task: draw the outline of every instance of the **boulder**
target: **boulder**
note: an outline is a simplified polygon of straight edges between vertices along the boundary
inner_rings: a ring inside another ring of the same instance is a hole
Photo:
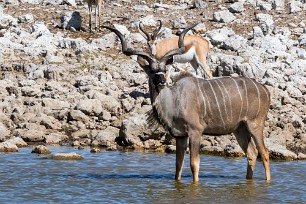
[[[66,141],[70,138],[68,136],[61,133],[51,133],[45,136],[45,138],[44,143],[49,144],[59,144],[64,141]]]
[[[261,28],[265,36],[266,35],[267,35],[271,33],[275,27],[274,20],[273,22],[273,17],[271,15],[267,14],[259,13],[260,14],[256,14],[255,19],[259,21],[260,25]]]
[[[244,1],[239,1],[237,2],[236,2],[232,4],[228,7],[228,10],[233,13],[240,13],[244,11],[245,10],[244,5]]]
[[[57,153],[52,155],[48,157],[49,159],[60,160],[80,160],[85,159],[82,156],[76,153],[72,152],[73,153]]]
[[[270,155],[271,158],[274,159],[289,160],[293,160],[297,159],[297,155],[293,152],[289,150],[284,146],[276,144],[270,141],[269,138],[266,138],[265,141],[266,146],[269,151]]]
[[[33,149],[31,153],[42,154],[50,154],[51,153],[47,147],[43,145],[39,145],[37,146]]]
[[[28,145],[22,138],[18,137],[13,137],[6,141],[7,142],[8,142],[17,146],[18,148],[27,147]]]
[[[116,139],[117,144],[121,146],[142,146],[143,144],[140,139],[143,135],[145,131],[146,117],[142,114],[133,114],[128,118],[122,121],[122,124],[120,130],[119,135]]]
[[[64,16],[61,17],[61,26],[64,30],[65,29],[69,30],[75,28],[73,29],[80,30],[81,28],[81,16],[79,12],[75,11],[73,12],[66,12]]]
[[[102,110],[103,110],[101,101],[97,99],[82,99],[84,100],[80,100],[78,104],[76,105],[75,109],[78,110],[79,110],[86,114],[86,115],[93,116],[93,115],[98,116],[101,114]]]
[[[213,20],[217,22],[224,23],[229,23],[237,19],[236,18],[229,10],[224,10],[222,11],[218,11],[213,14]]]
[[[0,144],[0,152],[18,152],[18,147],[16,145],[9,142],[3,142],[1,143]]]
[[[109,147],[113,146],[117,143],[115,141],[119,134],[120,129],[110,126],[109,126],[105,129],[100,131],[96,137],[93,140],[91,144],[92,146],[96,146]]]
[[[45,132],[38,130],[32,129],[28,130],[24,129],[17,129],[14,131],[14,135],[18,137],[21,137],[24,141],[29,142],[43,142],[44,140]]]
[[[0,30],[2,29],[6,29],[13,26],[17,26],[17,19],[7,14],[0,12]]]

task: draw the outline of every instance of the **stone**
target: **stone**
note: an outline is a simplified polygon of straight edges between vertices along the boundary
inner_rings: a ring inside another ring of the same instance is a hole
[[[80,110],[71,110],[69,113],[68,118],[69,122],[71,120],[81,121],[85,123],[89,122],[90,120],[90,118],[84,113]]]
[[[96,99],[82,99],[84,100],[80,100],[78,104],[75,106],[76,110],[80,110],[81,111],[87,115],[93,116],[91,115],[99,116],[101,113],[103,109],[102,108],[102,104],[100,100]]]
[[[203,0],[194,0],[192,6],[194,7],[192,8],[204,9],[208,8],[208,4]]]
[[[237,51],[246,47],[247,45],[247,39],[246,39],[241,36],[237,35],[234,35],[230,37],[225,41],[222,42],[220,47],[228,50]]]
[[[68,30],[72,28],[77,29],[75,30],[80,30],[81,28],[81,16],[79,12],[75,11],[73,12],[66,12],[64,16],[61,17],[61,27]]]
[[[171,153],[172,154],[176,153],[176,146],[174,145],[167,145],[165,151],[167,153]]]
[[[93,148],[89,151],[92,153],[100,153],[101,151],[101,150],[97,148]]]
[[[236,18],[229,10],[224,10],[222,11],[218,11],[213,14],[213,20],[216,22],[225,23],[229,23],[237,19]]]
[[[42,154],[50,154],[51,153],[47,147],[43,145],[39,145],[37,146],[33,149],[31,153]]]
[[[215,46],[217,46],[221,44],[227,40],[228,40],[228,38],[236,34],[235,33],[231,28],[223,27],[225,28],[218,29],[214,29],[206,32],[208,38],[210,39],[211,43]]]
[[[228,7],[228,10],[233,13],[241,13],[245,10],[244,6],[244,2],[243,1],[239,1],[237,2],[236,2],[232,4]]]
[[[134,114],[135,115],[131,115],[129,118],[122,121],[122,124],[120,128],[119,135],[116,139],[116,143],[119,145],[124,146],[131,146],[139,144],[142,144],[140,137],[144,134],[145,130],[145,126],[146,122],[145,117],[144,115]]]
[[[60,160],[80,160],[85,159],[82,156],[76,153],[72,152],[73,153],[57,153],[52,155],[48,157],[49,159]]]
[[[17,19],[7,14],[1,13],[0,14],[0,30],[2,29],[6,29],[13,26],[17,26]]]
[[[28,145],[22,138],[18,137],[13,137],[9,139],[5,142],[8,142],[15,145],[19,148],[27,147]]]
[[[287,150],[285,146],[274,144],[269,141],[270,140],[265,139],[265,143],[267,148],[268,148],[270,155],[271,158],[276,159],[289,160],[293,160],[297,159],[297,155],[289,150]]]
[[[10,133],[11,133],[9,129],[2,123],[4,122],[0,122],[0,141],[5,140],[5,138],[9,137]]]
[[[69,139],[70,138],[66,135],[61,134],[63,133],[51,133],[47,135],[45,135],[45,141],[44,139],[45,144],[59,144],[64,141],[68,141]]]
[[[292,13],[296,13],[302,11],[303,3],[299,1],[289,1],[289,11],[292,15]]]
[[[255,15],[256,20],[258,20],[260,24],[260,26],[265,36],[266,35],[267,35],[271,33],[275,27],[274,20],[273,22],[273,17],[271,15],[267,14],[260,13]]]
[[[42,101],[42,106],[48,107],[52,109],[53,110],[61,110],[66,108],[66,109],[70,108],[70,104],[68,102],[56,99],[48,98],[43,98]]]
[[[18,17],[18,22],[21,23],[33,23],[34,21],[33,15],[31,14],[25,14]]]
[[[1,143],[0,144],[0,152],[18,152],[18,147],[16,145],[9,142],[3,142]]]
[[[20,129],[16,129],[14,132],[14,135],[18,137],[21,137],[24,141],[29,142],[43,142],[44,140],[45,132],[43,131],[31,129],[29,130]]]
[[[173,30],[174,29],[186,28],[187,26],[187,24],[185,18],[183,16],[179,17],[180,18],[174,20],[172,26]]]
[[[224,150],[226,156],[233,157],[240,157],[244,156],[244,153],[239,145],[235,144],[229,144],[228,146],[227,144]]]
[[[281,11],[285,9],[285,0],[272,0],[272,8],[278,11]]]
[[[105,129],[100,131],[96,137],[93,140],[91,144],[93,146],[110,147],[115,145],[116,143],[115,141],[119,134],[120,129],[110,126],[109,126]]]

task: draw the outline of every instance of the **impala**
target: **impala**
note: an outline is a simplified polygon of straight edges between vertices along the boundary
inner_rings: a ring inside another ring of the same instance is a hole
[[[190,62],[192,66],[195,70],[197,75],[204,76],[209,79],[213,78],[212,77],[212,73],[209,67],[206,62],[206,59],[208,55],[210,43],[207,39],[199,36],[187,36],[183,39],[185,50],[182,54],[173,56],[173,62],[183,63]],[[162,27],[162,23],[159,19],[159,27],[156,28],[150,36],[144,29],[141,21],[139,24],[139,29],[144,35],[147,41],[147,44],[151,52],[156,59],[159,60],[168,52],[171,50],[178,48],[178,37],[167,38],[158,42],[156,40],[158,34]]]
[[[95,28],[96,30],[99,24],[99,28],[100,26],[100,20],[101,14],[102,4],[104,0],[87,0],[89,16],[89,28],[91,33],[92,31],[92,8],[94,3],[95,5]]]
[[[190,164],[194,182],[198,181],[199,166],[200,158],[199,154],[200,148],[200,143],[202,134],[216,135],[222,135],[234,132],[239,144],[246,155],[248,161],[246,179],[252,179],[258,153],[260,154],[265,170],[266,180],[270,180],[270,176],[269,153],[265,146],[263,138],[263,130],[265,121],[270,105],[270,93],[264,86],[258,83],[253,79],[242,77],[230,77],[216,78],[209,80],[196,77],[188,73],[181,73],[175,77],[173,85],[169,86],[166,82],[166,64],[175,56],[184,53],[186,49],[183,42],[186,32],[196,25],[187,28],[180,34],[177,49],[171,50],[158,60],[149,53],[129,48],[123,35],[117,30],[111,27],[103,26],[116,34],[120,39],[123,53],[128,56],[133,55],[137,55],[139,64],[144,70],[149,78],[149,87],[152,106],[152,117],[156,119],[176,140],[176,170],[175,179],[180,181],[184,161],[184,157],[188,142],[190,151]]]

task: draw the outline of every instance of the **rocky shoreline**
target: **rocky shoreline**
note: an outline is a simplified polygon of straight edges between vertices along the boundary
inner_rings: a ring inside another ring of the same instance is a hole
[[[174,140],[161,128],[151,129],[147,126],[146,113],[151,107],[146,76],[133,57],[129,58],[120,53],[120,45],[114,35],[106,30],[97,31],[91,35],[88,31],[88,19],[86,6],[83,1],[65,0],[52,1],[44,0],[6,0],[0,3],[0,99],[0,152],[15,151],[32,143],[48,145],[72,145],[78,147],[86,146],[107,148],[113,150],[124,148],[175,152]],[[196,5],[190,0],[163,1],[163,4],[146,1],[115,0],[108,3],[103,14],[103,22],[114,24],[128,39],[129,46],[146,49],[146,42],[136,28],[140,20],[151,31],[160,19],[164,22],[161,38],[172,36],[181,28],[196,22],[200,22],[193,32],[197,34],[206,34],[213,46],[209,54],[208,63],[216,76],[223,76],[244,74],[257,80],[268,88],[272,96],[272,101],[265,128],[265,142],[272,158],[289,160],[306,159],[306,21],[305,16],[306,2],[294,0],[271,0],[267,1],[255,0],[205,1],[200,5]],[[222,137],[202,136],[202,153],[230,156],[244,156],[233,134]],[[188,68],[188,65],[175,65],[181,68]]]

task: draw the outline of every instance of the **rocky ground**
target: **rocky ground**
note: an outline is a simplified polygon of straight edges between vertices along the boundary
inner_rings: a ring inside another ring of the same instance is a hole
[[[13,151],[32,143],[103,147],[113,150],[120,148],[147,149],[158,151],[174,151],[174,142],[162,128],[152,130],[146,126],[146,112],[151,109],[146,76],[133,57],[126,57],[120,51],[120,45],[114,34],[102,29],[90,34],[88,24],[87,6],[80,0],[0,0],[0,115],[0,151]],[[179,29],[200,21],[193,34],[206,34],[213,46],[209,54],[208,63],[217,77],[244,73],[265,85],[271,91],[272,101],[265,128],[265,141],[272,158],[281,159],[306,159],[306,154],[306,21],[305,16],[306,2],[296,0],[228,0],[202,1],[200,5],[190,0],[139,1],[123,0],[107,1],[103,10],[102,23],[108,25],[116,25],[125,35],[131,47],[146,49],[146,42],[137,29],[140,20],[150,32],[158,25],[157,20],[162,20],[164,26],[160,38],[172,37]],[[243,154],[233,135],[222,137],[206,136],[202,137],[202,152],[230,156],[242,156]],[[187,69],[189,65],[176,65]]]

